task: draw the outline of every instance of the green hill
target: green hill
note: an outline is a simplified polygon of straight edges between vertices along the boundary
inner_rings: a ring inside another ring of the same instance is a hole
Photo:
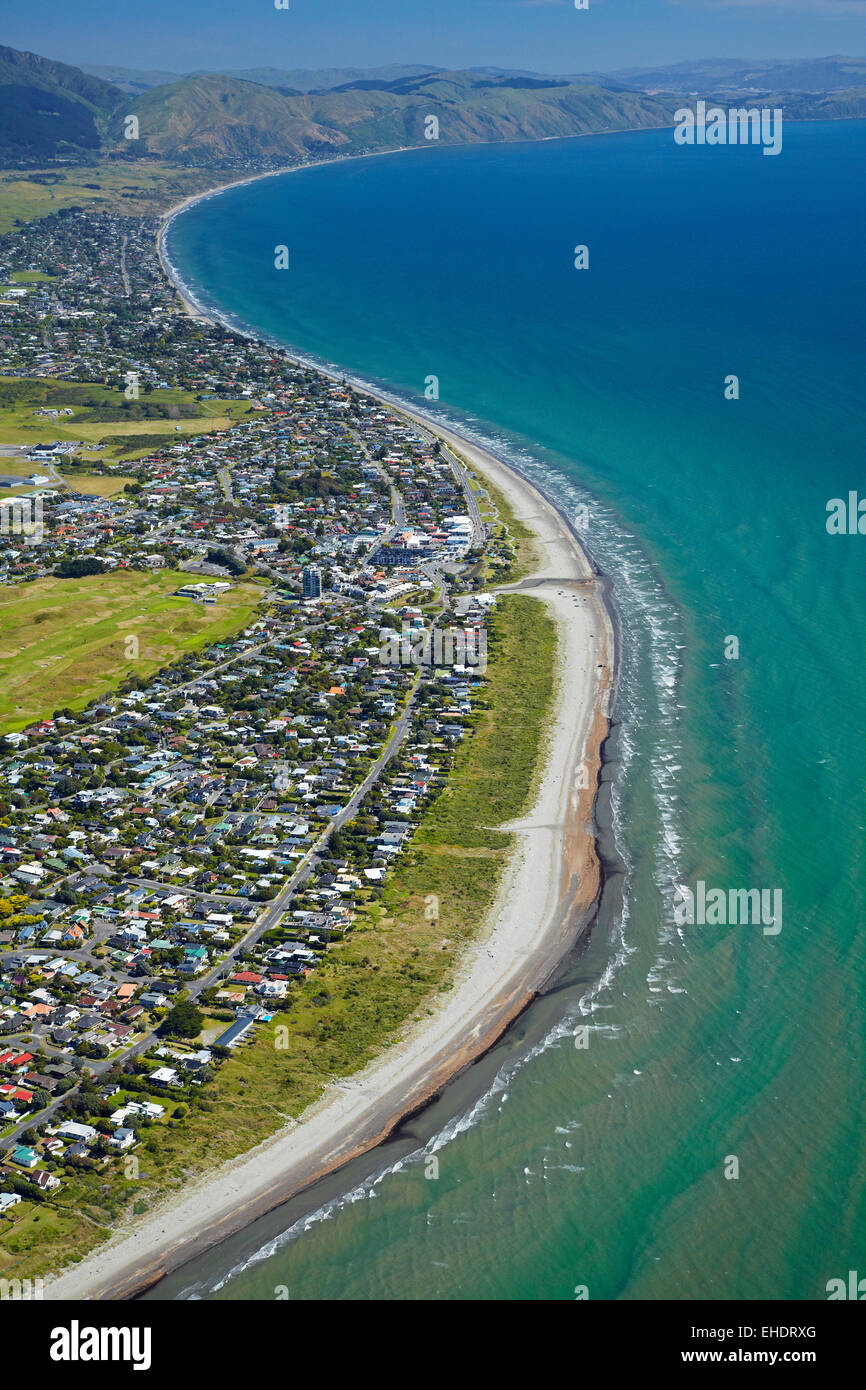
[[[740,100],[782,106],[788,119],[841,118],[866,113],[866,68],[860,60],[835,58],[809,63],[747,65],[731,60],[631,73],[629,85],[610,78],[558,77],[491,69],[451,72],[420,68],[379,69],[357,76],[354,70],[325,70],[318,74],[267,69],[253,69],[257,82],[238,75],[194,74],[167,81],[168,73],[139,74],[140,89],[126,91],[80,69],[0,47],[0,158],[8,164],[85,160],[99,155],[210,169],[268,168],[332,153],[350,154],[425,144],[428,118],[436,116],[441,144],[528,140],[670,125],[685,84],[710,97],[733,96],[740,83]],[[307,83],[312,78],[327,79],[322,88],[306,91],[278,84],[284,79]],[[138,116],[139,139],[124,139],[124,117]],[[101,69],[129,79],[127,69]],[[826,83],[820,90],[807,90],[808,82]]]
[[[583,82],[533,76],[395,68],[379,70],[361,77],[330,69],[329,80],[348,75],[350,81],[315,91],[300,91],[219,74],[195,74],[131,92],[69,66],[3,47],[0,51],[0,149],[11,163],[108,153],[128,159],[152,156],[177,164],[225,167],[286,162],[331,152],[350,153],[425,143],[425,122],[430,114],[439,118],[439,140],[449,143],[545,138],[670,123],[670,104],[643,93],[613,91]],[[133,114],[139,118],[139,140],[124,139],[124,117]],[[280,75],[276,69],[260,73],[271,83]],[[307,81],[313,75],[285,73]]]
[[[338,131],[319,127],[306,108],[304,98],[287,97],[278,90],[222,76],[189,77],[173,84],[154,88],[134,99],[130,105],[139,119],[141,152],[152,152],[179,163],[234,163],[239,160],[290,159],[315,150],[336,148],[348,143]],[[118,113],[108,132],[116,148],[133,143],[123,140],[123,113]]]
[[[640,93],[622,92],[550,79],[489,78],[468,72],[363,82],[317,93],[293,93],[217,75],[193,77],[143,93],[133,102],[140,121],[142,147],[167,159],[183,162],[229,162],[241,159],[283,159],[332,151],[346,153],[424,144],[426,117],[436,115],[442,144],[529,139],[669,124],[671,103]],[[109,131],[119,147],[123,136],[120,114]]]
[[[0,148],[14,159],[35,159],[99,150],[103,142],[103,120],[114,109],[121,94],[109,84],[74,67],[0,45]]]

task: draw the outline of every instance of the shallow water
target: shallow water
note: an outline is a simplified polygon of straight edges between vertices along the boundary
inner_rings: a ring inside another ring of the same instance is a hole
[[[181,215],[168,233],[169,255],[192,291],[242,324],[420,401],[429,376],[439,377],[439,410],[519,463],[575,514],[588,503],[587,545],[612,580],[625,638],[612,814],[628,877],[624,913],[598,930],[532,1026],[541,1036],[504,1046],[484,1101],[452,1095],[460,1114],[436,1114],[437,1138],[407,1133],[397,1170],[333,1203],[320,1220],[271,1217],[258,1259],[247,1240],[217,1248],[154,1295],[240,1298],[573,1298],[580,1284],[595,1298],[824,1298],[826,1281],[862,1263],[866,1220],[859,1112],[863,1092],[865,963],[861,853],[866,748],[859,711],[866,537],[827,535],[826,504],[862,479],[864,350],[864,122],[790,124],[781,157],[766,160],[757,148],[677,148],[669,131],[537,144],[427,150],[313,169],[232,190]],[[775,936],[756,926],[678,926],[672,887],[701,880],[714,887],[782,889],[783,926]],[[291,271],[273,270],[275,245],[291,247]],[[590,246],[589,272],[572,268],[575,244]],[[728,374],[740,376],[740,400],[723,399]],[[589,1048],[574,1047],[574,1026],[589,1023]]]

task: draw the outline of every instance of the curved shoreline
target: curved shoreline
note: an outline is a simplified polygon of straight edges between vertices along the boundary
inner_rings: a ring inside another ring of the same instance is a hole
[[[531,595],[545,602],[557,625],[557,678],[540,778],[530,813],[508,826],[517,839],[484,928],[460,960],[451,990],[434,999],[432,1017],[401,1029],[396,1041],[358,1074],[328,1085],[320,1099],[297,1120],[250,1151],[198,1179],[92,1253],[45,1283],[48,1299],[129,1298],[377,1146],[492,1047],[541,990],[569,950],[594,920],[601,894],[602,876],[594,810],[616,679],[619,633],[604,579],[590,560],[571,522],[555,502],[521,472],[454,430],[358,381],[359,388],[391,410],[398,410],[451,444],[507,497],[516,516],[532,531],[541,564],[531,576],[503,590]],[[193,302],[164,253],[164,234],[179,211],[222,190],[212,190],[184,201],[164,215],[158,237],[159,259],[189,313],[240,333]],[[290,360],[299,360],[288,347],[278,345]],[[313,361],[310,367],[335,375]]]

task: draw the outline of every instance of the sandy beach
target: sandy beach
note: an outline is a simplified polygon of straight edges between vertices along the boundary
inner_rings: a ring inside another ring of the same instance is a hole
[[[504,589],[536,596],[546,604],[557,625],[557,679],[543,762],[530,814],[506,827],[515,833],[515,846],[494,904],[479,938],[465,952],[451,989],[431,1002],[431,1017],[407,1026],[385,1053],[346,1081],[333,1083],[304,1115],[256,1148],[198,1180],[148,1214],[122,1228],[100,1249],[46,1282],[46,1299],[127,1298],[383,1141],[398,1124],[441,1090],[444,1084],[489,1048],[536,994],[592,916],[601,883],[593,821],[593,802],[613,687],[614,635],[600,581],[564,517],[533,485],[486,450],[418,415],[426,430],[435,430],[505,495],[517,518],[533,531],[540,562],[533,576]],[[188,309],[200,316],[202,311],[178,289]],[[167,213],[160,236],[168,224],[179,208]]]

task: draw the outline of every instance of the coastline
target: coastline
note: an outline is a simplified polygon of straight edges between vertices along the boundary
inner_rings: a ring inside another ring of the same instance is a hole
[[[361,154],[338,156],[261,172],[225,183],[188,196],[172,206],[160,215],[160,224],[157,236],[157,252],[164,273],[179,295],[185,310],[191,317],[210,322],[215,321],[181,290],[176,273],[165,255],[164,240],[174,218],[184,211],[198,203],[222,194],[232,189],[248,185],[262,180],[335,164],[399,153],[425,146],[407,146]]]
[[[505,495],[517,518],[532,531],[540,562],[532,575],[498,591],[535,596],[545,602],[557,628],[557,680],[534,802],[528,815],[503,827],[515,833],[515,846],[482,933],[464,952],[451,989],[432,1001],[432,1017],[402,1028],[395,1043],[355,1076],[331,1084],[305,1114],[260,1145],[203,1177],[114,1235],[104,1246],[46,1281],[45,1296],[50,1299],[121,1299],[135,1296],[199,1254],[379,1145],[410,1115],[423,1108],[450,1081],[492,1047],[543,986],[594,917],[602,883],[593,811],[615,684],[617,636],[602,577],[596,572],[569,520],[544,493],[517,470],[456,431],[360,383],[354,383],[367,394],[439,435]],[[211,190],[184,200],[164,214],[157,239],[161,263],[188,312],[213,324],[219,320],[194,303],[164,254],[164,236],[178,212],[222,190]]]
[[[323,167],[403,153],[438,148],[435,143],[394,147],[355,154],[339,155],[273,170],[268,170],[234,180],[186,197],[159,215],[160,224],[156,239],[158,256],[164,273],[174,287],[187,313],[192,317],[211,322],[216,321],[210,314],[199,307],[182,284],[165,253],[164,241],[174,217],[196,204],[233,189],[266,179]],[[595,138],[674,128],[662,125],[658,126],[640,126],[621,129],[581,132],[573,135],[540,137],[536,140],[483,141],[445,146],[441,148],[473,148],[487,145],[548,143],[552,141]],[[318,370],[325,370],[317,364],[311,363]]]

